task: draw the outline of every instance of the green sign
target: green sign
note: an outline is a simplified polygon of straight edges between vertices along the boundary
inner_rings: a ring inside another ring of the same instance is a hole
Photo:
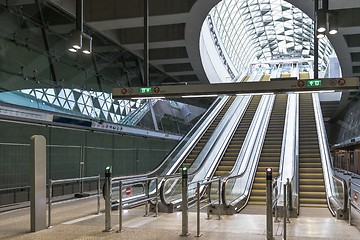
[[[140,94],[145,94],[152,93],[152,88],[150,87],[146,87],[148,88],[140,88]]]
[[[307,82],[307,86],[310,87],[317,87],[322,86],[322,80],[308,80]]]

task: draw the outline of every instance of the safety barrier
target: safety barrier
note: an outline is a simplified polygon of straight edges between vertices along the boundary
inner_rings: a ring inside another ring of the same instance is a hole
[[[52,189],[55,184],[62,184],[69,183],[78,182],[82,185],[84,181],[92,181],[96,180],[97,182],[97,193],[95,196],[97,196],[97,214],[101,213],[100,212],[100,176],[91,176],[93,177],[89,177],[77,178],[67,179],[55,180],[49,179],[48,186],[48,228],[51,227],[51,220],[52,206],[53,198]],[[77,198],[77,200],[80,200],[88,198],[89,197],[84,197],[85,198]],[[90,197],[94,197],[92,196],[88,196]]]

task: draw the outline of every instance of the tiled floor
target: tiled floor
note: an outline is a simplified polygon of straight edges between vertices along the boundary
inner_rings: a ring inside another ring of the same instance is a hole
[[[181,213],[160,213],[158,217],[143,217],[144,212],[143,208],[132,209],[124,212],[123,221],[123,231],[117,234],[118,224],[118,215],[117,211],[112,211],[112,226],[115,231],[107,232],[102,232],[105,228],[105,219],[104,212],[96,216],[96,201],[94,199],[81,202],[75,202],[55,205],[53,209],[52,219],[53,227],[45,230],[34,233],[29,233],[30,225],[29,209],[18,210],[13,212],[0,214],[0,239],[48,239],[54,240],[59,239],[63,240],[98,239],[139,239],[143,240],[194,239],[196,233],[196,212],[189,212],[189,229],[190,235],[187,237],[181,237],[182,229],[182,217]],[[254,209],[248,208],[243,213],[231,216],[223,216],[221,221],[215,216],[210,220],[205,219],[206,215],[202,212],[201,216],[201,231],[202,235],[199,239],[213,240],[225,239],[223,240],[238,239],[266,239],[265,230],[265,215],[261,213],[266,210],[262,207],[258,207]],[[346,221],[337,220],[331,216],[327,209],[314,209],[306,208],[301,210],[301,215],[297,218],[293,218],[287,226],[288,239],[360,239],[360,233],[354,226],[348,226]],[[283,231],[282,222],[278,224],[274,224],[274,236],[276,240],[283,239],[282,233]]]

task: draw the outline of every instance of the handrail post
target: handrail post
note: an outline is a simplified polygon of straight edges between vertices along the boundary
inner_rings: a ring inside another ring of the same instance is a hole
[[[182,170],[182,234],[179,236],[187,236],[191,234],[188,231],[188,181],[188,172],[186,167],[183,167]]]
[[[100,193],[101,189],[100,191],[101,186],[100,188],[101,184],[100,179],[100,175],[98,176],[97,187],[98,192],[97,201],[98,199],[97,206],[97,214],[100,214]]]
[[[197,233],[195,237],[199,237],[203,234],[200,233],[200,181],[199,183],[198,181],[196,190],[197,204]]]
[[[119,182],[119,209],[118,207],[119,213],[119,228],[117,232],[121,232],[123,231],[122,226],[122,220],[123,208],[122,199],[123,197],[122,192],[123,184],[121,180]]]
[[[349,226],[353,225],[351,223],[351,204],[352,200],[351,191],[351,178],[349,178],[348,183],[348,213],[349,211],[348,216],[348,220],[349,218],[348,224]]]
[[[52,179],[49,179],[48,186],[49,190],[48,188],[48,228],[52,227],[51,226],[51,218],[52,202]]]
[[[273,232],[272,205],[272,168],[267,168],[266,171],[266,209],[267,207],[266,214],[266,239],[269,240],[273,240]]]
[[[107,166],[105,169],[105,211],[105,232],[109,232],[112,231],[111,220],[111,187],[112,189],[111,182],[111,173],[112,171],[111,166]]]
[[[155,182],[155,188],[156,186],[155,195],[156,193],[155,198],[155,216],[153,217],[158,217],[158,177],[156,177]]]
[[[284,197],[283,202],[284,200],[283,207],[283,240],[286,240],[286,230],[287,214],[287,184],[285,184],[283,185],[284,193]]]
[[[147,201],[145,203],[145,212],[144,217],[148,217],[149,213],[149,203],[148,205],[149,199],[149,180],[146,180],[145,185],[145,195],[147,199]]]
[[[221,220],[221,207],[222,209],[221,202],[221,178],[219,178],[218,183],[218,207],[219,205],[218,210],[218,220]]]
[[[290,210],[292,207],[292,197],[290,193],[291,193],[291,185],[288,177],[287,180],[287,184],[286,182],[287,187],[286,189],[287,195],[287,199],[286,197],[287,203],[287,207],[286,209],[287,217],[286,219],[287,223],[290,223]]]
[[[208,200],[210,204],[211,202],[211,187],[212,183],[211,181],[208,185],[207,190]],[[210,220],[211,219],[210,210],[211,209],[207,208],[207,215],[206,220]]]

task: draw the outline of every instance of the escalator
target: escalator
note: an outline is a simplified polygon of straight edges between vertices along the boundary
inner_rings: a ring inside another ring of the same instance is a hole
[[[251,101],[240,123],[225,152],[215,172],[214,176],[228,176],[233,167],[238,155],[253,118],[259,103],[261,96],[254,96]]]
[[[319,207],[327,208],[326,194],[321,160],[320,155],[318,139],[313,105],[312,96],[311,94],[300,94],[300,102],[299,107],[300,107],[299,144],[299,194],[300,206]]]
[[[286,111],[287,99],[287,94],[278,94],[276,96],[268,127],[262,150],[259,161],[250,197],[248,204],[253,205],[264,205],[266,201],[266,175],[265,177],[266,168],[271,167],[273,170],[273,176],[277,176],[279,169],[279,164],[282,144],[284,125]]]
[[[221,120],[233,102],[235,100],[236,96],[232,96],[228,101],[223,108],[209,127],[199,141],[195,146],[186,159],[183,163],[182,166],[190,167],[203,148],[204,146],[208,141],[210,137]]]

